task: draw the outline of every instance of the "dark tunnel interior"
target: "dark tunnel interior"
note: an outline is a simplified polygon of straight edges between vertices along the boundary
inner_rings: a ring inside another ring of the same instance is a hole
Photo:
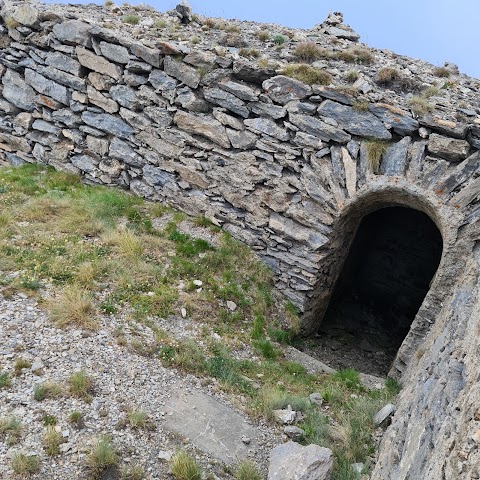
[[[442,237],[436,225],[425,213],[405,207],[387,207],[373,212],[363,218],[352,243],[341,273],[338,279],[326,313],[315,337],[317,357],[332,355],[328,363],[335,368],[354,368],[362,372],[378,375],[386,374],[423,301],[440,262],[443,246]]]

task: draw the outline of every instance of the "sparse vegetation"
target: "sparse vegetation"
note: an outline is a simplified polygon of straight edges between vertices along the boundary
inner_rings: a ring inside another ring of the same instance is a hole
[[[105,0],[104,5],[104,6],[109,7],[114,5],[114,2],[111,0]]]
[[[21,374],[23,370],[31,367],[31,362],[27,360],[22,358],[18,358],[15,363],[14,368],[14,374],[17,376]]]
[[[325,57],[324,56],[324,49],[320,48],[316,43],[312,42],[302,42],[297,45],[294,51],[294,55],[299,61],[310,63]]]
[[[270,34],[268,31],[264,30],[257,32],[256,36],[260,41],[264,41],[264,42],[270,39]]]
[[[69,386],[69,391],[71,395],[89,401],[93,392],[93,380],[83,371],[78,371],[73,373],[70,377],[68,382]]]
[[[148,414],[144,410],[134,408],[127,411],[127,418],[129,426],[133,429],[146,429],[150,430],[154,428],[154,425],[150,419]]]
[[[56,384],[52,382],[44,382],[39,384],[35,385],[34,390],[34,399],[39,402],[48,399],[57,398],[64,392],[60,385]]]
[[[370,102],[367,100],[357,100],[353,103],[352,107],[355,111],[362,112],[368,111],[368,109]]]
[[[349,70],[345,75],[345,81],[349,83],[353,83],[357,81],[359,77],[359,73],[355,70]]]
[[[24,453],[20,452],[14,454],[11,461],[11,465],[14,472],[17,475],[24,478],[28,478],[29,476],[39,472],[40,468],[40,460],[38,456],[34,455],[28,455]]]
[[[280,46],[281,45],[286,42],[287,38],[284,36],[280,34],[275,34],[272,39],[273,43]]]
[[[399,71],[397,69],[390,67],[382,67],[377,73],[376,79],[377,83],[383,86],[387,86],[396,81],[400,79],[401,76]]]
[[[4,372],[0,374],[0,389],[9,387],[11,383],[10,377],[8,373],[6,372]]]
[[[122,466],[120,469],[120,480],[142,480],[145,478],[145,474],[144,470],[141,466],[137,465],[132,465],[134,466]]]
[[[200,469],[195,461],[187,452],[183,451],[179,451],[172,457],[169,463],[171,472],[173,476],[176,480],[201,480],[201,473]]]
[[[443,78],[449,78],[451,74],[451,72],[448,68],[444,67],[438,67],[433,70],[433,74],[438,77]]]
[[[426,98],[419,96],[412,96],[408,101],[408,105],[413,112],[417,115],[425,115],[432,112],[434,110],[434,106],[430,104]]]
[[[86,459],[87,466],[92,474],[94,479],[101,479],[104,473],[109,467],[116,466],[118,463],[118,455],[111,442],[111,439],[107,436],[101,436],[96,442]]]
[[[13,416],[8,416],[8,417],[0,419],[0,440],[4,441],[7,446],[11,446],[17,444],[20,440],[23,428],[21,420]]]
[[[122,19],[123,23],[129,24],[132,25],[136,25],[140,22],[140,18],[138,15],[130,14],[126,14]]]
[[[93,298],[92,294],[84,288],[76,284],[66,285],[58,295],[49,301],[48,306],[51,317],[59,327],[75,326],[80,328],[93,329],[97,327],[96,312],[92,302]]]
[[[331,83],[332,77],[326,72],[320,68],[316,68],[306,64],[290,64],[285,67],[282,72],[285,75],[294,78],[310,85],[314,84],[323,85],[327,85]]]
[[[64,439],[61,433],[56,430],[55,426],[47,426],[44,433],[43,438],[43,443],[44,449],[46,454],[50,456],[58,455],[60,452],[60,444],[64,443]]]
[[[262,480],[263,476],[258,469],[254,464],[248,461],[241,461],[236,467],[234,473],[234,480]]]
[[[248,58],[259,58],[261,55],[260,51],[254,48],[241,48],[238,53],[240,54],[238,55]]]
[[[386,151],[388,147],[388,142],[383,141],[379,140],[371,140],[365,142],[367,154],[367,159],[370,170],[375,174],[379,174],[381,160]]]

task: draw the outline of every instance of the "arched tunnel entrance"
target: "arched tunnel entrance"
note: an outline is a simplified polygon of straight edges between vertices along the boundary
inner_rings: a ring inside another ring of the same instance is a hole
[[[362,372],[381,376],[387,374],[398,350],[408,332],[428,290],[440,262],[443,246],[442,237],[437,227],[427,214],[410,208],[396,206],[379,209],[365,216],[362,220],[354,238],[323,319],[318,319],[319,327],[317,333],[306,342],[304,350],[335,368],[354,368]]]

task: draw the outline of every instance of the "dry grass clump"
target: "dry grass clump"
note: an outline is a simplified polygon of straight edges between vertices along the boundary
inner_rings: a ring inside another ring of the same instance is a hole
[[[65,441],[61,433],[56,430],[55,426],[48,426],[45,430],[43,437],[43,443],[44,449],[46,454],[50,456],[58,455],[60,452],[60,445]]]
[[[376,81],[379,85],[385,86],[389,85],[393,82],[399,80],[401,76],[399,71],[397,69],[389,67],[384,67],[377,72]]]
[[[234,473],[234,480],[262,480],[263,476],[255,465],[249,461],[241,461],[236,467]]]
[[[110,438],[107,436],[102,436],[97,441],[88,455],[86,459],[87,466],[91,472],[94,479],[101,479],[106,470],[118,464],[118,456],[116,451],[111,442]]]
[[[359,77],[359,73],[355,70],[348,70],[350,71],[346,72],[344,77],[346,82],[351,84],[357,81]]]
[[[120,480],[142,480],[145,478],[145,474],[144,470],[141,466],[137,465],[132,465],[134,466],[122,466],[120,469]]]
[[[413,112],[417,115],[425,115],[434,111],[434,106],[429,103],[427,99],[422,96],[412,96],[408,101],[408,105]]]
[[[352,107],[355,111],[362,112],[368,111],[369,104],[370,104],[368,100],[357,100],[353,103]]]
[[[238,53],[240,54],[238,55],[248,58],[259,58],[261,55],[260,51],[254,48],[241,48]]]
[[[303,82],[310,85],[314,84],[323,85],[329,85],[332,81],[332,76],[320,68],[316,68],[306,64],[290,64],[283,69],[282,74],[289,77],[294,78]]]
[[[37,401],[42,401],[48,399],[57,398],[63,394],[63,390],[61,386],[57,384],[52,382],[47,381],[40,384],[37,384],[34,388],[34,399]]]
[[[154,429],[154,424],[150,419],[148,413],[140,409],[134,408],[127,411],[127,419],[129,426],[133,429],[143,429],[150,430]]]
[[[437,67],[433,70],[433,74],[438,77],[443,78],[449,78],[451,74],[451,72],[448,68],[444,67]]]
[[[324,49],[319,47],[316,43],[312,42],[302,42],[297,45],[294,51],[294,55],[297,59],[301,61],[310,63],[317,60],[328,57],[328,52]]]
[[[256,36],[259,40],[264,41],[266,41],[270,39],[270,34],[268,31],[264,30],[257,32]]]
[[[23,429],[21,421],[17,418],[13,416],[8,416],[8,417],[0,419],[0,440],[4,441],[7,446],[11,446],[18,443],[20,439]]]
[[[375,174],[379,174],[381,160],[387,149],[389,144],[385,141],[377,140],[372,140],[365,142],[367,153],[367,159],[370,170]]]
[[[200,469],[195,461],[187,452],[183,451],[179,451],[171,458],[170,463],[170,469],[171,473],[176,480],[201,480],[201,473]]]
[[[18,358],[15,363],[14,368],[14,374],[17,376],[21,374],[23,370],[31,367],[31,362],[23,358]]]
[[[18,27],[20,24],[10,16],[8,16],[4,18],[4,23],[5,25],[9,30]]]
[[[127,14],[129,15],[125,15],[122,20],[123,22],[124,23],[132,25],[137,25],[140,21],[140,17],[137,15],[131,14]]]
[[[12,468],[15,474],[22,478],[27,478],[32,475],[40,471],[40,460],[38,456],[34,455],[27,455],[20,452],[13,455],[11,462]]]
[[[94,384],[92,379],[83,371],[78,371],[73,373],[70,377],[68,381],[70,395],[87,400],[89,400],[90,396],[93,392],[93,388]]]
[[[93,304],[93,295],[87,290],[76,284],[65,286],[60,294],[48,301],[48,310],[53,321],[61,328],[71,326],[89,329],[94,329],[97,327],[96,314],[96,310]]]

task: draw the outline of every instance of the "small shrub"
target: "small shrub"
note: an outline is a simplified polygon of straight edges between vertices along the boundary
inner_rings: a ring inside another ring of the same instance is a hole
[[[62,393],[62,388],[57,384],[50,382],[44,382],[40,384],[37,384],[34,388],[34,399],[37,401],[42,401],[46,399],[50,399],[59,397]]]
[[[254,340],[254,345],[256,349],[260,352],[263,357],[267,359],[273,359],[277,358],[279,353],[274,347],[269,340],[265,339]]]
[[[124,23],[132,25],[137,25],[140,21],[140,17],[136,15],[132,14],[127,14],[129,15],[125,15],[122,20],[123,22]]]
[[[203,24],[209,28],[216,28],[216,21],[212,18],[206,18],[205,20],[204,18]]]
[[[387,86],[400,79],[401,76],[399,71],[394,68],[388,67],[384,67],[378,71],[376,79],[377,83],[383,86]]]
[[[366,141],[367,160],[371,171],[375,174],[379,174],[380,164],[381,160],[386,151],[388,147],[388,143],[384,141],[376,140]]]
[[[42,422],[44,426],[54,426],[57,424],[57,420],[55,416],[47,414],[45,414],[42,418]]]
[[[6,372],[2,372],[4,373],[0,374],[0,389],[9,387],[11,382],[10,379],[9,374]]]
[[[60,444],[64,443],[64,439],[61,433],[56,431],[55,426],[48,426],[45,431],[43,437],[43,444],[46,455],[52,456],[56,455],[60,453]]]
[[[440,90],[436,87],[434,86],[430,86],[421,91],[420,96],[427,99],[433,96],[436,96],[440,94]]]
[[[101,478],[103,473],[110,467],[117,465],[118,461],[118,456],[114,447],[112,446],[110,438],[107,436],[103,436],[98,439],[93,448],[88,455],[86,459],[87,466],[95,478]]]
[[[256,49],[252,48],[241,48],[238,53],[240,54],[238,55],[248,58],[259,58],[261,55],[260,51]]]
[[[234,25],[230,25],[226,27],[225,31],[229,32],[230,33],[240,33],[240,30],[238,26]]]
[[[134,466],[122,466],[120,469],[120,480],[142,480],[145,478],[145,474],[144,470],[141,466],[137,465],[132,465]]]
[[[353,83],[357,81],[359,77],[359,73],[355,70],[349,70],[345,75],[345,81],[349,83]]]
[[[287,38],[284,36],[280,34],[275,34],[272,39],[273,43],[277,45],[281,45],[286,42]]]
[[[114,2],[111,0],[105,0],[104,5],[104,6],[109,7],[114,5]]]
[[[292,64],[287,66],[283,69],[282,73],[287,76],[301,81],[305,83],[310,85],[314,84],[323,85],[327,85],[331,83],[332,77],[326,72],[321,69],[317,68],[304,64]]]
[[[373,55],[369,49],[362,47],[354,47],[351,51],[352,53],[355,57],[355,63],[364,65],[368,65],[374,63],[375,59]]]
[[[432,112],[434,110],[434,106],[429,103],[427,99],[420,96],[412,96],[408,101],[408,105],[413,112],[417,115],[425,115]]]
[[[451,74],[451,72],[448,68],[444,67],[438,67],[434,69],[433,74],[438,77],[443,78],[449,78]]]
[[[40,460],[38,456],[34,455],[27,455],[23,453],[17,453],[13,455],[11,463],[12,468],[15,474],[23,477],[27,477],[35,473],[39,472],[40,468]]]
[[[127,412],[127,417],[128,423],[132,429],[153,429],[154,425],[149,418],[148,414],[144,411],[139,409],[129,409]]]
[[[26,369],[31,367],[31,362],[25,359],[21,358],[20,358],[16,360],[14,367],[14,372],[16,376],[17,376],[21,374],[23,369]]]
[[[237,466],[234,471],[234,480],[262,480],[263,476],[258,469],[254,464],[248,461],[241,461]]]
[[[199,37],[195,36],[191,38],[190,41],[191,44],[196,45],[200,43],[201,41]]]
[[[0,419],[0,439],[4,439],[7,446],[11,446],[18,443],[20,439],[23,429],[21,421],[17,418],[13,416],[11,416],[4,418]]]
[[[201,472],[199,467],[193,458],[189,454],[184,451],[179,451],[172,457],[169,463],[171,472],[173,476],[176,480],[201,480]]]
[[[73,411],[69,414],[68,418],[68,422],[72,424],[78,429],[80,429],[84,427],[84,414],[78,411]]]
[[[353,103],[352,107],[355,111],[362,112],[368,111],[369,104],[368,100],[357,100]]]
[[[302,42],[297,45],[294,52],[294,56],[299,60],[310,63],[314,61],[318,60],[324,56],[323,51],[316,43],[312,42]]]
[[[265,41],[269,40],[270,36],[270,34],[268,31],[264,30],[257,32],[256,37],[261,41]]]
[[[71,395],[82,399],[89,400],[90,396],[93,392],[93,380],[83,371],[77,371],[72,374],[69,379],[69,391]]]
[[[93,296],[89,291],[75,284],[65,287],[58,296],[52,299],[48,303],[48,307],[51,317],[59,327],[75,326],[88,329],[94,329],[97,325],[95,316],[96,312],[92,302]]]

